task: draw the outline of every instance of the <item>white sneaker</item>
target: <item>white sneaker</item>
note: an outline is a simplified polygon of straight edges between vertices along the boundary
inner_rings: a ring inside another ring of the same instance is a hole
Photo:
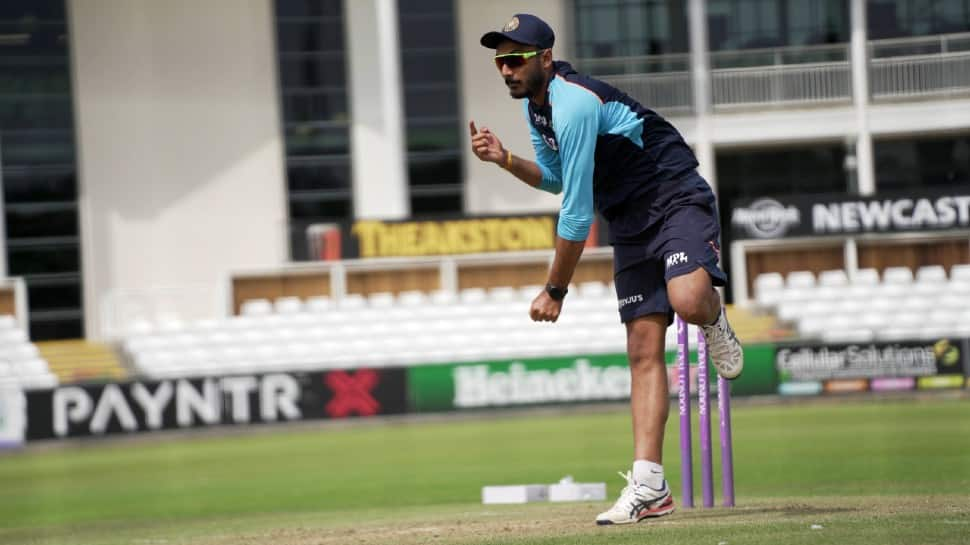
[[[658,517],[672,513],[674,509],[674,500],[665,479],[662,489],[654,489],[644,484],[636,483],[632,477],[632,472],[619,473],[627,482],[627,486],[623,488],[620,497],[610,509],[596,516],[596,525],[625,524],[639,522],[647,518]]]
[[[716,323],[709,326],[701,326],[711,360],[719,375],[729,380],[737,378],[743,370],[743,349],[734,332],[727,320],[726,313],[722,310]]]

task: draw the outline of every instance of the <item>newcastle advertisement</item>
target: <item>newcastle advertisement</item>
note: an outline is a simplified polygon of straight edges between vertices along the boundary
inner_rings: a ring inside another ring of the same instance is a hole
[[[793,344],[779,345],[776,350],[775,361],[779,378],[779,393],[798,395],[867,391],[888,391],[947,388],[961,388],[969,365],[967,340],[946,338],[928,341],[910,341],[828,345],[814,344]]]
[[[404,413],[407,405],[406,374],[405,369],[359,370],[303,373],[284,373],[89,385],[69,385],[50,390],[26,392],[27,421],[26,436],[28,440],[102,435],[225,425],[238,425],[318,419],[355,417]]]
[[[774,198],[770,197],[733,202],[730,224],[734,239],[778,239],[790,237],[821,236],[841,236],[861,234],[919,232],[959,229],[970,229],[970,189],[962,188],[945,193],[933,192],[869,196],[839,195],[793,195]]]

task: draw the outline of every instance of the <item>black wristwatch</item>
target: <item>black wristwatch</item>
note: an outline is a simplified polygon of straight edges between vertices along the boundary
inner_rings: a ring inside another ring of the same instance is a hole
[[[545,286],[545,290],[553,300],[558,301],[562,301],[568,292],[568,288],[561,288],[550,283]]]

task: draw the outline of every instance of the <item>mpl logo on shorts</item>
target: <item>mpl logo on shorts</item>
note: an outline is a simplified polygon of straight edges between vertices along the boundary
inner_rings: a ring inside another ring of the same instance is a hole
[[[670,269],[669,268],[676,265],[688,262],[688,257],[686,252],[677,252],[669,255],[666,259],[666,268]]]
[[[777,238],[783,236],[791,228],[801,224],[801,212],[794,206],[785,206],[776,200],[768,198],[764,198],[755,201],[747,207],[736,208],[732,214],[732,225],[742,228],[751,236],[758,238]]]

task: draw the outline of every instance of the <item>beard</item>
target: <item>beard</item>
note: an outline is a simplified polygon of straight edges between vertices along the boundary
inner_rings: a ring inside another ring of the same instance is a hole
[[[510,78],[504,79],[511,97],[516,99],[529,98],[535,98],[542,92],[545,82],[545,75],[540,66],[524,75],[524,80],[515,80]]]

